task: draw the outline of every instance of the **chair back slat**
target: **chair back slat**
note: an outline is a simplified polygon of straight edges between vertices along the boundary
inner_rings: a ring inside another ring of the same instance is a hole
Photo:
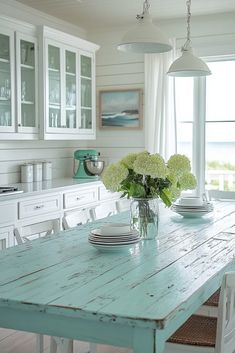
[[[117,199],[116,204],[117,212],[122,212],[130,210],[130,206],[131,200],[126,198],[123,198],[118,200]]]
[[[54,220],[49,220],[21,227],[22,228],[15,228],[14,230],[14,234],[16,241],[18,245],[21,244],[25,243],[26,241],[30,241],[43,236],[47,236],[50,234],[59,232],[60,228],[60,223],[59,219],[52,219]]]
[[[63,227],[64,229],[68,229],[73,228],[82,224],[85,224],[92,220],[89,212],[89,210],[78,210],[80,211],[73,212],[64,216],[62,220]]]
[[[216,342],[215,353],[233,353],[235,350],[235,272],[230,272],[225,274],[223,280],[221,288],[221,292],[219,301],[218,316],[217,325]]]
[[[106,202],[99,205],[95,207],[92,211],[92,216],[93,220],[96,220],[108,217],[117,213],[116,205],[115,201],[110,201],[112,202]]]

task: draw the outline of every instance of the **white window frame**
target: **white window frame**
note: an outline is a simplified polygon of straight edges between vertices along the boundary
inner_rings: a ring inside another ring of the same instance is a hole
[[[206,77],[200,77],[198,78],[194,78],[193,95],[193,125],[192,158],[192,170],[196,177],[198,183],[197,187],[195,191],[196,195],[200,195],[205,192],[205,181],[206,167],[205,163],[206,143],[206,133],[205,135],[206,127]],[[218,56],[204,57],[203,59],[208,62],[225,61],[230,61],[235,60],[235,54],[233,55],[222,55]]]

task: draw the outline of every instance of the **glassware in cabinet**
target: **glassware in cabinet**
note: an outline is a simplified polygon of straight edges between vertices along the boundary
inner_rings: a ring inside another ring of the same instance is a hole
[[[13,119],[12,115],[13,111],[13,100],[12,102],[13,94],[13,86],[12,88],[13,82],[14,58],[12,53],[14,48],[13,45],[13,33],[6,34],[4,33],[0,33],[0,127],[1,131],[13,131]]]
[[[37,62],[37,40],[33,37],[20,34],[17,33],[16,37],[17,43],[16,49],[17,51],[17,70],[18,80],[17,84],[18,100],[17,98],[18,106],[18,132],[27,133],[38,133],[38,122],[37,115],[38,117],[37,106],[38,108],[37,99],[38,99],[37,90],[38,81],[37,78],[38,69]]]

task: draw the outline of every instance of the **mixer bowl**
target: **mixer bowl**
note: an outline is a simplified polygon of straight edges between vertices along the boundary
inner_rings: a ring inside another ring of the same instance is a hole
[[[103,161],[89,160],[85,160],[84,163],[85,170],[88,175],[100,175],[102,172],[104,168],[105,164],[105,162]]]

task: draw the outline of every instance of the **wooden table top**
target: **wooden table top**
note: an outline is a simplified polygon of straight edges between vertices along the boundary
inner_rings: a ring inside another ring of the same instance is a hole
[[[217,202],[213,213],[202,218],[184,218],[168,210],[160,210],[159,236],[154,240],[144,241],[123,252],[99,252],[88,243],[88,235],[91,229],[97,228],[106,222],[121,222],[128,221],[128,213],[123,213],[57,234],[5,250],[0,253],[0,313],[10,309],[26,312],[37,312],[48,314],[127,326],[160,330],[165,330],[167,337],[199,307],[220,285],[224,272],[234,268],[235,245],[235,202]],[[5,319],[1,318],[0,326],[10,326]]]

